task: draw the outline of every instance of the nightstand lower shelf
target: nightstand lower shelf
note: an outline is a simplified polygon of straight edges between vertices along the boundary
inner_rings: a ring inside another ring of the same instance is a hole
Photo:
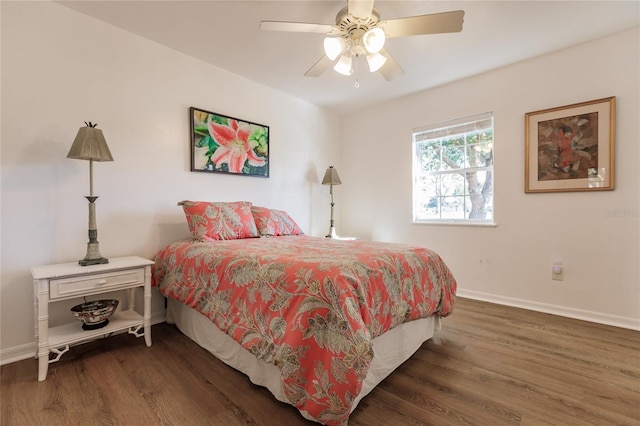
[[[49,346],[52,348],[58,348],[67,345],[72,345],[76,343],[83,342],[123,330],[138,328],[144,326],[144,320],[142,316],[133,310],[115,312],[105,327],[94,330],[83,330],[82,325],[80,321],[50,328],[49,331]],[[137,334],[130,331],[132,334],[136,334],[136,337],[141,337],[144,333]]]

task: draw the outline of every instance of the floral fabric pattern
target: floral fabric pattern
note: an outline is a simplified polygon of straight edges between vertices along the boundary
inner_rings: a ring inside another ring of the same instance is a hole
[[[378,242],[342,241],[301,235],[211,242],[176,242],[159,251],[152,269],[152,284],[166,296],[178,300],[199,311],[256,357],[279,367],[283,389],[291,404],[310,415],[319,422],[330,425],[343,425],[347,423],[353,400],[359,393],[373,357],[372,339],[400,324],[431,315],[447,316],[452,312],[457,284],[449,269],[435,252],[421,247]]]
[[[257,229],[251,211],[251,202],[199,202],[183,201],[183,209],[194,241],[204,241],[225,240],[258,237]]]
[[[258,206],[252,206],[251,211],[255,220],[256,226],[260,235],[265,236],[299,235],[304,233],[287,212]]]

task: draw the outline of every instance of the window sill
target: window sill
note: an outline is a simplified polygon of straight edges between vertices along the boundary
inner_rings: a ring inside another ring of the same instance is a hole
[[[494,222],[482,222],[460,221],[452,220],[448,221],[442,220],[444,221],[415,221],[411,223],[414,225],[432,225],[443,226],[441,225],[448,226],[460,226],[483,227],[497,227],[497,224]]]

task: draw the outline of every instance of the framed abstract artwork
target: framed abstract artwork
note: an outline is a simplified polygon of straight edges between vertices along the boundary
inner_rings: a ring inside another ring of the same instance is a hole
[[[525,193],[607,190],[614,190],[615,100],[615,96],[601,99],[527,113],[525,115]]]
[[[222,173],[248,176],[269,177],[269,127],[265,125],[254,123],[196,108],[190,107],[190,116],[191,171],[200,172]]]

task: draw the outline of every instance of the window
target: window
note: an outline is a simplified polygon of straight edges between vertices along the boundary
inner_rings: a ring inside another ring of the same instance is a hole
[[[414,129],[413,134],[413,223],[421,223],[458,222],[468,224],[493,224],[493,113],[485,113],[473,116]]]

